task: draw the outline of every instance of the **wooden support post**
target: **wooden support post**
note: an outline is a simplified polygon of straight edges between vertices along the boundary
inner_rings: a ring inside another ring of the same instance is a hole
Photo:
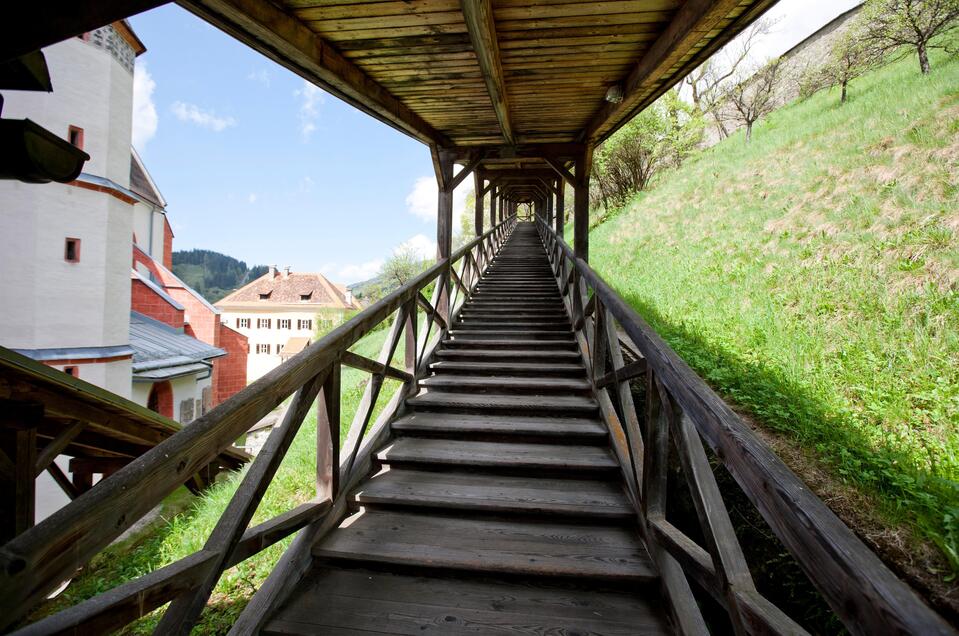
[[[482,191],[484,180],[480,175],[479,171],[474,171],[474,190],[475,194],[474,219],[474,236],[481,236],[483,233],[484,218],[483,220],[484,197]]]
[[[575,177],[576,185],[574,191],[574,253],[576,257],[588,262],[589,199],[589,182],[592,158],[592,150],[588,149],[577,158],[575,169]]]
[[[13,465],[12,474],[5,474],[0,484],[0,545],[33,527],[35,520],[35,468],[37,459],[36,438],[36,427],[43,415],[43,407],[39,405],[10,406],[10,412],[4,414],[3,428],[0,432],[0,450]]]
[[[554,197],[553,193],[547,193],[546,204],[546,216],[545,221],[548,227],[553,224],[554,204]]]
[[[565,212],[564,197],[566,184],[561,178],[558,182],[558,190],[556,196],[555,223],[555,229],[557,236],[561,238],[563,237],[565,222]]]
[[[317,471],[316,494],[318,500],[334,499],[338,493],[340,476],[340,381],[341,371],[339,361],[334,361],[323,383],[317,408]]]
[[[450,150],[435,147],[431,147],[438,188],[437,229],[437,260],[441,261],[449,258],[452,251],[452,230],[453,175],[454,155]],[[436,308],[445,319],[449,319],[449,291],[447,283],[437,297]]]
[[[490,226],[491,229],[496,226],[496,213],[495,213],[498,196],[497,187],[493,185],[490,190],[489,216]]]

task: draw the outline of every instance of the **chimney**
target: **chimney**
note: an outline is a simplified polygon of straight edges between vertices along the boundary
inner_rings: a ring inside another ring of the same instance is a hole
[[[271,278],[275,277],[277,272],[277,267],[274,265],[270,265],[269,268],[269,274]]]
[[[352,298],[353,298],[351,289],[347,288],[345,292],[344,293],[344,298],[345,302],[348,306],[352,304]]]
[[[283,276],[284,280],[288,278],[291,272],[291,268],[290,266],[286,266],[284,270]]]

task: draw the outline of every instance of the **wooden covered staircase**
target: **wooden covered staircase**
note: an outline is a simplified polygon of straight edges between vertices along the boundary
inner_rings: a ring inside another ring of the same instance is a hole
[[[308,575],[266,627],[267,634],[484,633],[493,632],[647,634],[668,631],[657,573],[640,538],[635,510],[625,493],[620,466],[610,450],[608,436],[543,246],[532,224],[519,224],[479,283],[440,348],[418,395],[407,400],[408,411],[392,423],[393,436],[376,454],[374,473],[349,495],[355,512],[313,547],[314,563]]]

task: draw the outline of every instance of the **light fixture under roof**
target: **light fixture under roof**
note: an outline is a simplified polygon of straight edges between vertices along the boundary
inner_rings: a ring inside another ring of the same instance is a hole
[[[605,95],[605,101],[612,103],[617,104],[623,101],[624,94],[622,86],[619,84],[615,84],[609,87]]]

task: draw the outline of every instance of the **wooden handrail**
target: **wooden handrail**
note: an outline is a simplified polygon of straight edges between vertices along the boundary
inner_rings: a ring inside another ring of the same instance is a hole
[[[186,427],[166,439],[33,528],[0,547],[0,630],[16,620],[51,589],[69,576],[231,444],[294,392],[305,391],[304,406],[313,401],[306,387],[332,369],[337,377],[343,354],[362,337],[399,310],[396,322],[405,326],[394,328],[389,344],[389,356],[376,362],[388,365],[399,336],[406,332],[415,352],[415,307],[422,290],[438,278],[437,293],[449,296],[452,267],[475,249],[499,248],[516,219],[508,218],[359,314]],[[207,593],[236,549],[240,533],[280,461],[265,455],[256,460],[236,495],[220,525],[205,550],[211,557],[191,566],[199,569],[197,584]],[[274,429],[267,443],[274,442],[280,459],[307,409],[298,407],[289,424]],[[189,627],[199,602],[195,598],[188,611],[177,612],[181,619],[169,618],[179,632]],[[352,463],[363,436],[364,420],[349,458]],[[377,399],[374,394],[365,415],[367,422]],[[415,367],[409,366],[401,377],[415,377]],[[427,363],[425,345],[417,365]],[[337,461],[334,482],[338,482],[342,468]],[[453,323],[451,316],[442,316],[446,325]],[[339,429],[337,404],[335,427]],[[334,486],[331,498],[340,494]],[[318,471],[324,465],[318,457]],[[414,359],[407,351],[408,362]]]
[[[576,257],[573,251],[542,218],[536,221],[552,261],[559,286],[572,279],[569,304],[582,306],[579,281],[593,292],[599,314],[605,311],[626,332],[646,361],[647,401],[652,403],[658,386],[664,402],[660,409],[670,421],[660,427],[668,444],[668,434],[679,435],[691,459],[699,456],[696,446],[704,439],[809,578],[851,632],[859,634],[896,633],[921,634],[956,634],[954,630],[893,572],[777,457],[673,350],[585,261]],[[764,628],[779,633],[799,628],[752,588],[751,580],[744,586],[739,570],[742,562],[725,560],[719,552],[737,549],[728,543],[736,538],[716,535],[713,540],[725,543],[705,551],[663,520],[658,510],[646,510],[654,516],[648,521],[646,534],[652,553],[674,554],[688,576],[699,581],[708,575],[716,578],[705,588],[711,593],[721,593],[734,623],[749,632]],[[657,456],[650,428],[658,425],[646,415],[646,463],[665,459]],[[605,389],[613,389],[618,368],[601,376]],[[712,475],[689,478],[692,487],[703,485]],[[713,505],[723,505],[710,493],[701,493]],[[598,343],[584,337],[585,346],[594,351]],[[716,518],[701,518],[701,526],[716,523]],[[701,456],[695,466],[687,464],[686,469],[702,470]],[[646,481],[657,467],[645,465]],[[711,569],[703,561],[704,555],[712,559]],[[648,499],[655,493],[643,492],[641,497]],[[685,435],[695,430],[693,439]]]

